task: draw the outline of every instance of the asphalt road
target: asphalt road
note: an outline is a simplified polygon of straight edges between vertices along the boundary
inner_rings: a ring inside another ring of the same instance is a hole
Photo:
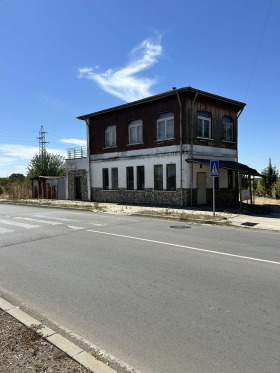
[[[278,233],[164,221],[135,217],[66,210],[0,205],[0,293],[8,293],[64,326],[145,373],[233,372],[280,373],[280,237]]]

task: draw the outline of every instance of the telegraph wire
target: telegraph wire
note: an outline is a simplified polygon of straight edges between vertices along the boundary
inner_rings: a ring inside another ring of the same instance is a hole
[[[266,17],[262,33],[259,44],[257,52],[253,66],[250,77],[248,85],[246,91],[244,99],[244,101],[246,100],[248,92],[252,82],[255,69],[259,55],[263,39],[265,32],[268,19],[272,3],[272,0],[270,0],[270,2]]]
[[[12,131],[15,132],[13,131],[22,132],[30,132],[34,133],[38,131],[32,130],[28,130],[22,129],[18,130],[20,129],[14,129],[8,128],[10,129],[5,128],[1,128],[0,126],[0,130]]]

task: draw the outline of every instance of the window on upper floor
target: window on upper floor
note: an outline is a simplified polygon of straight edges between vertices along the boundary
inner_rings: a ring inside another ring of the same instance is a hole
[[[230,117],[225,116],[223,117],[222,128],[222,140],[227,141],[233,141],[233,119]]]
[[[109,125],[111,126],[107,126],[105,130],[105,147],[115,147],[116,145],[116,125]]]
[[[128,129],[129,144],[135,144],[142,143],[143,141],[143,123],[141,119],[139,119],[130,122]]]
[[[197,111],[197,116],[196,135],[197,137],[206,138],[211,138],[211,115],[207,112],[199,111],[198,113]]]
[[[157,119],[157,140],[173,139],[174,137],[174,114],[170,112],[168,113],[164,113],[159,115]]]

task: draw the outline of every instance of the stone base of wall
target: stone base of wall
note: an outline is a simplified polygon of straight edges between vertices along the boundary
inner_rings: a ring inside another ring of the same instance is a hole
[[[136,190],[131,190],[121,189],[113,191],[114,190],[104,190],[100,188],[92,188],[92,199],[97,202],[101,202],[129,204],[149,205],[160,206],[181,206],[181,195],[180,191],[155,191],[152,189],[147,189],[142,191]]]
[[[77,199],[76,198],[76,187],[75,183],[76,177],[81,177],[81,200],[86,201],[88,200],[88,192],[87,175],[87,171],[83,169],[79,169],[77,170],[68,170],[67,174],[68,180],[68,199],[73,200]]]
[[[239,200],[238,195],[238,190],[234,189],[220,189],[215,191],[215,204],[217,208],[237,208],[239,204],[238,201]],[[209,205],[213,205],[213,190],[211,189],[207,189],[207,204]]]
[[[92,200],[101,203],[109,203],[132,204],[139,205],[162,206],[166,206],[181,207],[181,190],[173,191],[156,191],[152,189],[147,189],[142,191],[121,189],[117,190],[104,190],[101,188],[92,188]],[[223,189],[216,191],[216,208],[226,208],[238,206],[238,195],[237,190]],[[197,206],[197,190],[193,188],[192,195],[193,204],[191,202],[191,193],[190,189],[183,189],[183,207]],[[213,203],[212,198],[213,196],[212,189],[207,189],[207,205],[211,206]]]

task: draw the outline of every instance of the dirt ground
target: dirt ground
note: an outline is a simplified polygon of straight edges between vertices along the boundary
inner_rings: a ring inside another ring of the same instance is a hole
[[[39,373],[88,373],[90,371],[79,364],[38,335],[34,329],[28,328],[8,314],[1,310],[0,311],[0,373],[30,373],[34,372]]]

